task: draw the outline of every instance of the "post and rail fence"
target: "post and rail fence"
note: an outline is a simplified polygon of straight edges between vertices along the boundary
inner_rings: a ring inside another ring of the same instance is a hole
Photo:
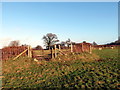
[[[65,48],[63,47],[59,44],[52,45],[54,46],[50,49],[49,54],[50,56],[51,54],[51,58],[56,58],[58,54],[65,55],[69,53],[80,53],[85,52],[92,53],[92,49],[95,48],[89,43],[78,43],[72,44],[71,42],[70,47],[65,47]],[[12,60],[14,60],[20,57],[21,56],[26,56],[30,58],[36,58],[35,54],[34,53],[34,49],[30,48],[32,47],[28,45],[29,46],[20,46],[6,47],[2,49],[1,48],[2,56],[2,60],[6,60],[12,58],[14,59]],[[44,53],[42,53],[46,50],[42,50],[41,56],[40,54],[36,56],[44,57]]]
[[[13,58],[13,60],[14,60],[20,57],[21,56],[25,56],[32,57],[32,55],[31,50],[32,52],[31,46],[13,46],[9,47],[5,47],[1,49],[1,56],[2,54],[1,59],[3,60],[7,60],[11,58]]]

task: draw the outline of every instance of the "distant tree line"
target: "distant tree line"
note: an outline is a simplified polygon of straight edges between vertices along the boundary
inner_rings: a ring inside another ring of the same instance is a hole
[[[73,42],[68,38],[68,40],[60,42],[59,41],[57,35],[52,33],[46,33],[48,34],[44,35],[42,39],[43,39],[44,43],[44,44],[46,47],[46,49],[50,49],[54,47],[52,46],[57,43],[58,45],[59,44],[60,46],[65,47],[69,47],[71,43],[75,43]],[[57,44],[57,48],[58,48],[58,46]],[[59,43],[58,43],[56,42],[59,42]]]
[[[8,46],[19,46],[20,44],[19,40],[13,40],[15,41],[11,41]]]
[[[113,42],[105,44],[107,45],[120,45],[120,38],[119,36],[118,40],[117,40]]]
[[[59,41],[57,35],[52,33],[46,33],[48,34],[44,35],[42,39],[43,39],[44,43],[44,44],[46,47],[46,49],[51,49],[55,43],[56,44],[58,42],[59,42],[59,46],[60,45],[63,47],[69,47],[71,43],[74,44],[76,43],[74,42],[72,42],[68,37],[68,40],[60,42]],[[11,41],[8,46],[20,46],[20,44],[19,40],[13,40],[15,41]],[[119,36],[118,40],[115,41],[110,43],[104,44],[105,45],[120,45],[120,38]],[[33,48],[35,49],[42,50],[43,49],[42,46],[38,45],[35,47]],[[91,44],[93,45],[97,45],[97,44],[95,41]],[[25,44],[23,45],[21,46],[29,46]],[[83,43],[85,42],[87,41],[83,41]]]

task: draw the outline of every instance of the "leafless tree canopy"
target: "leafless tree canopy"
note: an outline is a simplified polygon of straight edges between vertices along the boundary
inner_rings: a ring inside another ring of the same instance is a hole
[[[20,44],[19,40],[14,40],[16,41],[11,41],[9,45],[10,46],[19,46]]]
[[[44,35],[42,39],[44,40],[44,42],[45,46],[49,49],[51,45],[53,45],[57,42],[59,41],[56,34],[49,33],[45,35]]]

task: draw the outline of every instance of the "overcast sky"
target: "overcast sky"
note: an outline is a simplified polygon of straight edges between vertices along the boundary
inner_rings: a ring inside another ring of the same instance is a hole
[[[72,41],[76,42],[80,42],[85,41],[92,43],[94,41],[99,44],[103,44],[112,42],[113,41],[117,40],[118,36],[118,3],[116,2],[83,2],[43,2],[15,2],[17,3],[11,2],[6,2],[2,4],[2,30],[0,34],[0,44],[1,42],[0,48],[7,45],[13,40],[20,40],[21,45],[22,44],[28,44],[34,47],[37,45],[39,45],[43,46],[43,42],[42,37],[48,33],[53,33],[57,35],[59,40],[62,41],[66,41],[69,37]]]

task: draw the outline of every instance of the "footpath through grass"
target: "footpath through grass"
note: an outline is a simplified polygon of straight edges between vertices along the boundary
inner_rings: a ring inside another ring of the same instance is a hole
[[[118,73],[120,73],[118,67],[116,66],[120,64],[117,63],[118,58],[118,54],[117,49],[105,49],[107,50],[102,50],[100,51],[96,50],[92,53],[95,53],[100,56],[99,61],[93,60],[95,61],[91,60],[97,58],[93,55],[86,53],[82,54],[82,56],[86,57],[84,59],[83,57],[77,60],[66,60],[66,62],[64,58],[64,61],[61,60],[35,62],[31,59],[24,57],[18,59],[14,61],[12,60],[6,61],[8,62],[3,62],[3,84],[3,89],[8,88],[23,89],[27,88],[28,89],[54,89],[52,88],[60,89],[66,89],[64,88],[73,89],[90,88],[94,89],[95,88],[100,88],[120,89],[119,86],[120,86],[120,82],[119,80],[120,78]],[[82,61],[86,59],[88,59],[84,62]],[[89,63],[89,57],[91,61]],[[92,58],[90,57],[91,55],[92,57]]]

